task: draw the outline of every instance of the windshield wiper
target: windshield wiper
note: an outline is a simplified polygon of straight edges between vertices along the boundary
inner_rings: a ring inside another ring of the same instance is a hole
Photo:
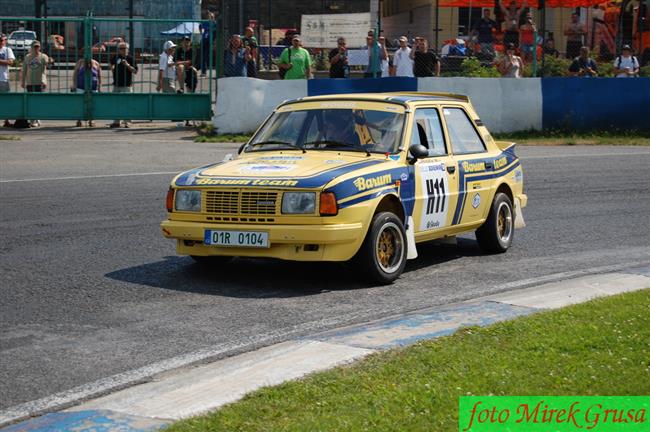
[[[250,147],[261,146],[261,145],[272,144],[284,145],[285,146],[298,149],[302,151],[304,153],[306,153],[306,149],[298,145],[293,143],[276,140],[268,140],[266,141],[262,141],[249,144]]]
[[[312,145],[323,144],[330,147],[346,147],[351,148],[358,149],[365,152],[368,156],[372,156],[368,149],[361,145],[356,145],[356,144],[339,141],[333,140],[322,140],[318,141],[307,142],[303,145]]]

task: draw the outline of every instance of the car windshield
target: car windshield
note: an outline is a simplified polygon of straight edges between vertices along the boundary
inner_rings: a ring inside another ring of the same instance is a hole
[[[318,150],[340,150],[376,153],[398,153],[404,121],[404,114],[385,111],[356,109],[336,109],[316,109],[276,112],[247,146],[246,151],[299,148],[307,151]]]
[[[11,39],[22,40],[33,39],[35,38],[35,34],[31,32],[15,32],[11,34]]]

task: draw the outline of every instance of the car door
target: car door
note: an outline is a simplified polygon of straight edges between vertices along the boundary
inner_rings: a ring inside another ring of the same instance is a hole
[[[489,209],[494,181],[491,174],[493,167],[493,160],[487,150],[486,146],[466,110],[461,106],[448,105],[442,108],[443,116],[453,156],[458,166],[458,178],[459,184],[457,205],[455,209],[451,224],[460,226],[467,225],[478,225],[484,220]]]
[[[450,226],[457,199],[458,186],[457,165],[449,153],[449,146],[445,138],[439,109],[435,107],[416,108],[412,128],[410,145],[420,144],[428,148],[428,157],[419,159],[415,162],[415,176],[416,180],[414,218],[415,232],[419,234],[420,238],[434,237],[446,228]]]

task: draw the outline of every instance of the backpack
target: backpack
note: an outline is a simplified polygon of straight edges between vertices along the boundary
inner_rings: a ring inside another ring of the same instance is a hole
[[[280,79],[285,79],[285,74],[286,76],[287,69],[281,68],[279,68],[278,73],[280,77]],[[288,52],[288,62],[291,63],[291,48],[287,48]]]
[[[640,67],[638,60],[635,56],[631,56],[633,67],[633,68],[637,68]],[[620,68],[620,65],[622,60],[622,56],[619,55],[616,59],[615,64],[616,64],[616,68]],[[637,74],[633,75],[636,76],[637,76]]]

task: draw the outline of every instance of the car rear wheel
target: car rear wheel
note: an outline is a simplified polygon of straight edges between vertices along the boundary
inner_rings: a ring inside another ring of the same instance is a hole
[[[355,259],[359,265],[364,277],[380,284],[389,284],[396,280],[402,273],[406,263],[407,252],[406,233],[402,222],[395,214],[388,212],[381,212],[374,216],[368,233]]]
[[[514,213],[512,203],[510,199],[506,194],[499,192],[495,196],[487,219],[482,226],[476,230],[476,236],[479,246],[484,252],[493,253],[502,253],[508,250],[512,243],[514,234]]]
[[[233,257],[227,256],[190,256],[198,265],[207,269],[215,269],[220,268],[231,262],[233,259]]]

